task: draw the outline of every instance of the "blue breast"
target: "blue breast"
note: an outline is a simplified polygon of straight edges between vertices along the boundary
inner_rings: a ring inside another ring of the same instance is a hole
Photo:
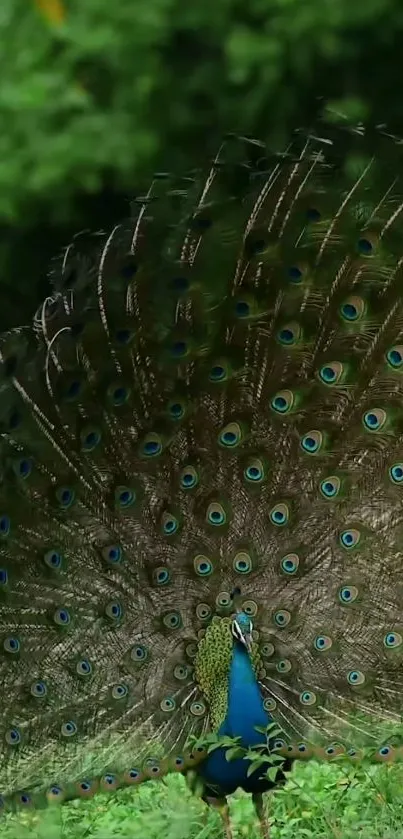
[[[264,735],[255,730],[255,726],[266,727],[272,719],[263,707],[263,700],[248,653],[241,644],[235,643],[234,647],[229,677],[228,708],[226,717],[219,730],[219,734],[234,737],[241,737],[240,745],[247,748],[264,742]],[[200,774],[207,784],[217,786],[222,794],[230,794],[240,787],[249,792],[262,792],[271,787],[270,782],[259,780],[259,772],[253,774],[248,778],[247,773],[250,762],[241,758],[228,762],[225,757],[225,749],[217,749],[208,756],[201,768]]]

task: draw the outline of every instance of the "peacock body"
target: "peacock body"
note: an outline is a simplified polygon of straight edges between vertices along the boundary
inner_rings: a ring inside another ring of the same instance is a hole
[[[147,194],[135,200],[132,217],[108,234],[79,234],[52,270],[54,293],[40,308],[32,326],[2,335],[0,379],[1,476],[0,495],[0,662],[1,682],[0,784],[4,808],[43,804],[132,784],[173,771],[197,771],[205,786],[205,799],[221,798],[240,786],[258,796],[273,784],[241,757],[226,761],[224,747],[207,753],[202,738],[211,731],[235,739],[247,750],[262,743],[262,729],[274,721],[283,733],[267,744],[288,759],[313,755],[326,759],[347,751],[356,760],[367,747],[377,760],[394,759],[401,755],[402,661],[403,324],[402,163],[400,143],[380,131],[375,134],[376,155],[367,153],[374,139],[363,130],[322,124],[315,133],[297,132],[287,152],[271,155],[261,142],[228,137],[206,177],[197,172],[181,179],[159,172]]]

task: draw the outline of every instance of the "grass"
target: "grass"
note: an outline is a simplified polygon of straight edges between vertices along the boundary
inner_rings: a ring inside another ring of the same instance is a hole
[[[368,768],[328,763],[321,764],[312,762],[295,766],[286,786],[267,797],[271,824],[271,839],[403,839],[403,765],[378,765]],[[170,775],[165,781],[147,783],[137,788],[123,789],[110,796],[100,795],[89,801],[73,801],[59,808],[8,815],[0,826],[0,839],[107,839],[222,839],[221,820],[217,813],[209,810],[187,790],[184,778]],[[239,793],[230,802],[235,838],[258,839],[259,834],[250,797]]]

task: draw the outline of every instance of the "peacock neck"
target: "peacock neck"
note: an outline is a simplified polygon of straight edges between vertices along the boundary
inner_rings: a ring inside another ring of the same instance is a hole
[[[223,725],[226,734],[235,737],[241,737],[241,742],[244,747],[255,745],[262,741],[262,733],[257,731],[255,726],[266,727],[269,723],[270,719],[263,706],[263,700],[250,657],[245,647],[237,641],[234,645],[229,676],[228,705],[226,719]]]
[[[227,713],[218,733],[230,737],[240,737],[240,744],[244,749],[261,743],[263,739],[262,733],[256,730],[256,726],[265,728],[271,719],[264,709],[262,697],[251,660],[247,651],[241,644],[235,643],[233,648],[229,676]],[[242,757],[230,761],[226,760],[225,748],[219,748],[210,753],[200,769],[200,774],[208,786],[217,789],[223,794],[230,794],[240,787],[249,792],[264,791],[270,787],[270,782],[259,780],[259,773],[255,772],[248,776],[250,762]]]

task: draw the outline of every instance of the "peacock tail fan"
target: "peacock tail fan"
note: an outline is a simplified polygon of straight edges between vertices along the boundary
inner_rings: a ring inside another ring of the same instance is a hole
[[[253,661],[266,707],[284,734],[277,746],[296,756],[343,751],[369,747],[381,759],[400,754],[399,726],[402,711],[403,567],[403,162],[400,142],[384,133],[322,123],[314,133],[298,131],[284,154],[271,154],[261,142],[228,136],[207,174],[194,172],[184,179],[158,172],[148,193],[134,201],[132,217],[107,234],[78,235],[53,270],[54,297],[43,302],[32,326],[1,336],[0,633],[1,710],[0,785],[6,803],[64,799],[190,767],[206,752],[185,752],[188,743],[217,729],[225,715],[232,640],[233,588],[240,590],[239,607],[253,622]]]

